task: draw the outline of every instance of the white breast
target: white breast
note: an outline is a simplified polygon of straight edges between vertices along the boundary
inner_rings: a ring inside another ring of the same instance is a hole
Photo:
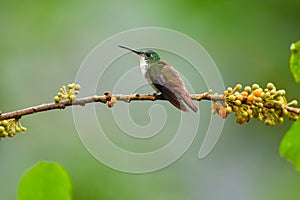
[[[147,72],[146,68],[147,64],[144,57],[140,56],[139,60],[140,62],[140,68],[143,75],[145,78],[146,70]]]

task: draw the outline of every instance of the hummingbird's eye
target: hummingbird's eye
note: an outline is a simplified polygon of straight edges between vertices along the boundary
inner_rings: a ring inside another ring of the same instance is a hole
[[[146,58],[147,57],[151,57],[151,54],[149,53],[145,53]]]

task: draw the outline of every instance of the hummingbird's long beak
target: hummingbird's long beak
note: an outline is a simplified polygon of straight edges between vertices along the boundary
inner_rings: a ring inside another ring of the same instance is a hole
[[[130,51],[138,55],[141,55],[142,53],[143,52],[132,49],[131,48],[120,45],[118,47],[129,50]]]

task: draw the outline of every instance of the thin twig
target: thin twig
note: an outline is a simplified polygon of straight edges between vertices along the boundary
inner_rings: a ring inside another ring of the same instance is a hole
[[[300,108],[292,107],[288,106],[284,106],[286,107],[284,108],[290,112],[292,112],[299,115],[300,113]]]

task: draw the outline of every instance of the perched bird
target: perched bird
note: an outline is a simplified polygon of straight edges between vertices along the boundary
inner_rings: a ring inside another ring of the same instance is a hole
[[[191,108],[195,112],[199,111],[193,102],[188,92],[182,79],[179,75],[177,71],[169,64],[161,59],[159,55],[155,51],[151,50],[138,51],[124,46],[118,46],[128,50],[138,55],[140,63],[140,68],[143,75],[156,92],[161,93],[161,96],[167,100],[176,107],[181,110],[186,112],[188,111],[186,107],[183,102]]]

